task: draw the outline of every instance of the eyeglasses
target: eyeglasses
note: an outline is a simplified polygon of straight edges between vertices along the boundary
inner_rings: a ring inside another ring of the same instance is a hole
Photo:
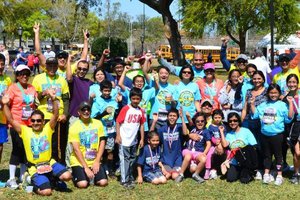
[[[59,56],[58,59],[67,59],[65,57]]]
[[[203,61],[203,59],[194,59],[194,61]]]
[[[228,123],[236,122],[235,123],[239,121],[236,119],[233,120],[228,120]]]
[[[204,123],[206,121],[204,120],[197,120],[194,122],[199,123]]]
[[[29,76],[30,76],[30,71],[26,70],[23,70],[19,72],[18,75],[21,76],[26,76],[24,75]]]
[[[182,71],[183,74],[191,74],[191,72],[189,71]]]
[[[33,123],[38,122],[36,123],[41,123],[42,121],[42,119],[31,119],[32,124]]]
[[[78,67],[77,68],[78,71],[82,71],[87,72],[88,70],[88,68],[84,68]]]
[[[82,107],[81,112],[86,112],[86,111],[90,112],[90,109],[88,108],[83,108]]]

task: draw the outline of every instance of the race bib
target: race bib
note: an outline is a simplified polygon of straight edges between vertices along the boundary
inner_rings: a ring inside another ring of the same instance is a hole
[[[47,164],[43,164],[37,165],[37,173],[40,174],[44,174],[48,173],[52,171],[52,166],[51,168],[50,164],[46,163]]]
[[[95,160],[97,153],[96,149],[87,149],[85,153],[85,159],[89,161],[91,161]]]
[[[266,110],[265,108],[264,114],[262,120],[264,124],[273,124],[275,121],[276,114],[276,110],[273,108],[267,108]]]
[[[50,97],[49,99],[48,97],[47,102],[47,110],[48,112],[52,112],[53,110],[53,103]]]
[[[28,118],[30,118],[33,111],[33,109],[29,106],[24,106],[22,109],[22,120],[28,120]]]

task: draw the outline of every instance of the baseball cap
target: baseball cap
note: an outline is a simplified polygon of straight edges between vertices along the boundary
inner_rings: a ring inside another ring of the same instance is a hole
[[[247,55],[243,54],[241,54],[237,57],[236,61],[237,59],[237,61],[241,59],[245,61],[248,61],[248,59]]]
[[[206,63],[203,67],[204,70],[211,69],[215,70],[215,67],[213,63]]]
[[[203,107],[205,105],[210,104],[211,108],[213,105],[213,104],[211,100],[209,99],[204,99],[201,103],[201,107]]]
[[[51,49],[51,46],[50,45],[46,45],[46,49]]]
[[[46,65],[57,65],[58,63],[58,62],[57,58],[53,57],[51,57],[46,60]]]
[[[67,59],[69,55],[66,51],[59,51],[56,56],[56,58],[59,58],[57,59],[62,58],[63,58]]]
[[[15,70],[15,72],[18,72],[24,70],[29,70],[30,72],[30,69],[27,65],[21,64],[17,66]]]
[[[88,108],[90,111],[91,107],[91,106],[88,102],[84,101],[79,105],[79,110],[81,110],[85,108]]]
[[[4,63],[5,61],[6,60],[4,55],[1,53],[0,54],[0,60],[3,60]]]
[[[284,54],[280,54],[279,57],[279,62],[285,62],[283,61],[289,62],[291,60],[289,54],[283,53]]]

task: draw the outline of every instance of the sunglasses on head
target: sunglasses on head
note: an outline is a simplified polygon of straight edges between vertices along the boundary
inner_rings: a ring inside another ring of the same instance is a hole
[[[36,123],[41,123],[42,121],[42,119],[31,119],[32,124],[33,123],[38,122]]]
[[[84,68],[78,67],[77,68],[78,71],[82,71],[87,72],[88,70],[88,68]]]

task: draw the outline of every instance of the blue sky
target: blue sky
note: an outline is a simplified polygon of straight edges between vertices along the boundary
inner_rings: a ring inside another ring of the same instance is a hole
[[[121,0],[119,1],[115,0],[111,0],[111,4],[115,2],[120,2],[121,4],[121,10],[122,12],[126,12],[131,16],[135,18],[137,16],[143,14],[143,3],[142,3],[138,0]],[[155,17],[160,16],[160,14],[151,8],[149,6],[145,5],[145,13],[147,17]],[[176,15],[176,11],[178,10],[178,0],[174,0],[174,1],[171,6],[171,10],[174,18],[178,19],[178,15]]]

